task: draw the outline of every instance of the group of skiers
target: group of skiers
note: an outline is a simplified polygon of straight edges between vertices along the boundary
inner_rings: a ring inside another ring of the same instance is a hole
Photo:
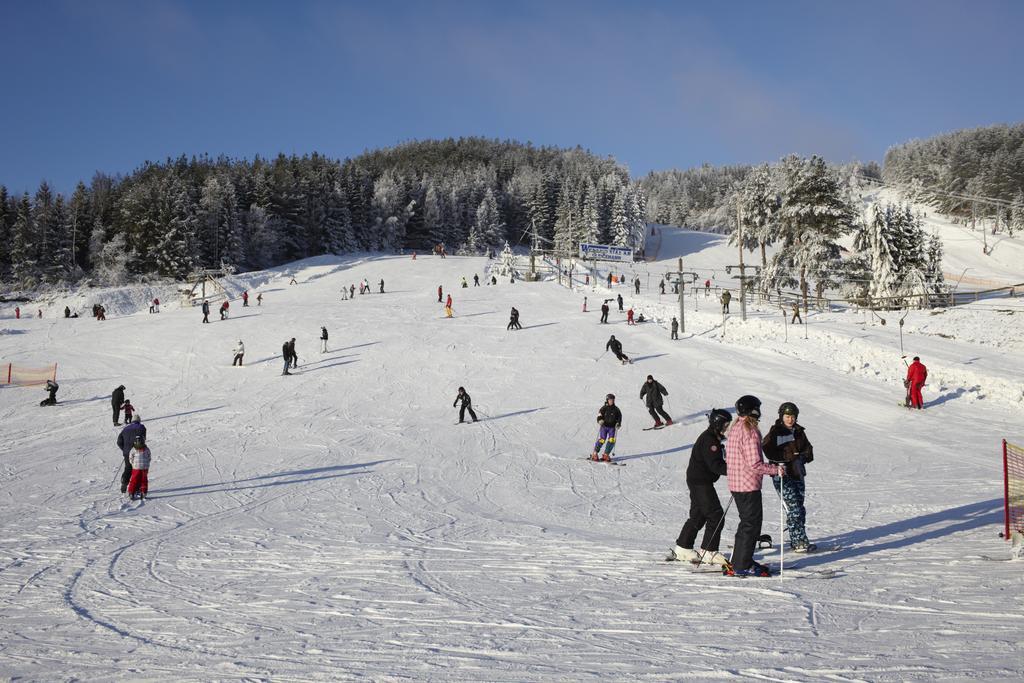
[[[725,574],[741,576],[771,576],[769,568],[753,560],[754,549],[761,535],[763,508],[761,489],[763,477],[770,477],[784,507],[791,551],[799,553],[813,552],[818,547],[808,540],[805,524],[806,516],[804,504],[806,465],[814,460],[813,449],[802,426],[797,423],[799,410],[793,402],[783,402],[778,409],[778,418],[765,436],[758,427],[761,416],[761,402],[757,397],[746,395],[737,399],[735,423],[728,411],[715,408],[708,415],[708,426],[694,444],[686,472],[686,480],[690,498],[689,515],[678,536],[670,559],[700,564],[721,565]],[[735,503],[739,517],[731,559],[726,559],[719,549],[725,513],[713,484],[723,475],[727,477],[731,505]],[[699,552],[693,548],[701,527],[705,530]]]

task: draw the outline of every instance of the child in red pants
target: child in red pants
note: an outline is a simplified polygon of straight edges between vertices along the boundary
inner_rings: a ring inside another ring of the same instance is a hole
[[[127,488],[127,492],[132,500],[139,498],[145,499],[148,491],[148,470],[150,466],[151,452],[145,444],[142,436],[137,436],[134,441],[134,445],[130,457],[132,468],[131,476]]]

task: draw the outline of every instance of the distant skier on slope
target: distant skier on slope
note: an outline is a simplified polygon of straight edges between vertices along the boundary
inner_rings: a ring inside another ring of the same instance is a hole
[[[689,515],[680,532],[673,550],[674,559],[698,563],[707,563],[724,566],[728,561],[719,551],[721,534],[723,529],[724,513],[714,483],[727,472],[723,443],[726,431],[732,419],[728,411],[714,408],[708,416],[708,427],[697,439],[692,449],[686,472],[686,481],[689,492],[690,504]],[[702,526],[705,530],[699,554],[693,549],[696,538]]]
[[[209,323],[210,306],[208,301],[203,300],[201,309],[203,314],[203,318],[202,323]]]
[[[612,334],[606,345],[606,351],[610,350],[615,354],[616,358],[624,364],[633,362],[622,351],[622,346],[620,342]]]
[[[648,375],[640,391],[640,399],[645,400],[646,406],[650,414],[655,421],[654,427],[656,428],[664,426],[661,418],[665,419],[665,425],[673,425],[671,417],[664,410],[662,397],[669,395],[665,387],[655,380],[652,375]]]
[[[453,403],[453,408],[461,401],[459,416],[459,424],[464,422],[465,413],[468,411],[473,422],[477,422],[478,420],[476,415],[472,408],[472,401],[470,396],[463,387],[459,387],[456,399]]]
[[[452,299],[451,294],[448,294],[445,305],[445,312],[447,318],[452,318],[453,314]]]
[[[620,292],[617,296],[617,303],[619,312],[623,312],[623,298]]]
[[[148,492],[148,472],[151,462],[151,450],[145,445],[145,436],[135,436],[129,457],[129,463],[132,469],[126,489],[131,500],[145,499]]]
[[[125,399],[125,385],[120,385],[112,391],[111,402],[113,413],[113,426],[120,426],[120,417],[121,409]]]
[[[133,416],[135,412],[135,407],[131,404],[130,400],[126,398],[122,407],[124,414],[124,423],[127,424],[133,420]]]
[[[244,343],[239,339],[233,351],[233,359],[232,366],[243,366],[243,359],[245,351]]]
[[[617,430],[622,424],[622,413],[615,404],[615,395],[610,393],[606,395],[605,403],[599,410],[596,421],[600,425],[598,438],[594,446],[590,459],[596,461],[611,462],[611,454],[615,446]],[[603,446],[604,452],[600,453]]]
[[[515,307],[511,307],[510,320],[507,326],[507,330],[520,330],[523,328],[519,322],[519,311]]]
[[[281,375],[290,375],[289,369],[291,365],[291,353],[290,342],[286,340],[282,346],[282,355],[284,363],[284,367]]]
[[[320,339],[322,343],[321,348],[321,353],[328,353],[327,341],[328,343],[328,333],[326,327],[322,325]]]
[[[442,285],[439,285],[437,289],[438,297],[438,301],[439,303],[443,302],[443,289]]]
[[[126,493],[131,474],[132,466],[130,460],[130,453],[136,438],[141,436],[144,442],[146,438],[146,427],[141,422],[141,415],[135,414],[131,423],[125,426],[121,431],[117,439],[117,446],[121,449],[124,462],[124,471],[122,472],[120,492]]]
[[[906,377],[906,381],[908,385],[910,402],[910,407],[918,409],[923,409],[923,402],[922,389],[927,379],[927,367],[921,363],[919,356],[913,357],[913,363],[909,365]]]
[[[608,300],[605,300],[601,307],[601,314],[600,323],[608,323],[609,308],[608,304]]]

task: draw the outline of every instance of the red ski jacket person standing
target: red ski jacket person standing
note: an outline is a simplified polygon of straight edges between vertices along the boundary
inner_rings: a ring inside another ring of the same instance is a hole
[[[927,378],[927,367],[921,363],[919,357],[915,356],[912,363],[908,368],[908,372],[906,378],[908,385],[911,407],[919,409],[923,409],[923,399],[921,389],[925,383]]]

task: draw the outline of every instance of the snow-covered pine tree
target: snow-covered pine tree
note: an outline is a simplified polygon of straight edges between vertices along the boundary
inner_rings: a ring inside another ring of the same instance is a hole
[[[577,253],[577,244],[574,240],[574,236],[579,230],[577,226],[579,222],[579,217],[575,215],[573,194],[574,190],[568,183],[563,185],[555,215],[554,236],[554,247],[558,252],[571,255]]]
[[[195,206],[185,184],[179,180],[175,180],[169,189],[161,215],[162,228],[152,251],[156,266],[160,275],[180,280],[189,275],[194,270],[198,220]]]
[[[35,233],[32,216],[32,209],[28,193],[24,193],[17,205],[17,214],[12,228],[11,251],[11,272],[14,282],[18,285],[24,287],[30,286],[35,283],[36,273],[36,260]]]
[[[610,233],[611,244],[615,246],[630,246],[631,228],[629,217],[626,208],[626,189],[620,185],[617,189],[613,198],[612,204],[611,223],[611,235]]]
[[[134,252],[128,249],[126,237],[122,234],[117,234],[105,244],[93,260],[94,264],[93,277],[101,284],[109,286],[117,286],[126,283],[128,272],[128,264],[134,256]]]
[[[58,281],[75,276],[74,255],[71,227],[71,217],[64,199],[63,195],[58,194],[54,202],[53,213],[53,222],[54,228],[52,236],[51,260],[47,268],[47,277],[52,281]]]
[[[890,205],[882,206],[875,204],[872,208],[872,218],[864,229],[865,237],[857,241],[857,246],[867,253],[871,276],[868,294],[872,299],[885,299],[893,296],[899,280],[899,273],[894,251],[897,247],[898,232],[892,226],[894,207]]]
[[[474,251],[481,248],[496,248],[505,241],[505,227],[501,219],[495,196],[491,188],[488,188],[476,211],[474,228],[476,232],[475,238],[471,236]]]
[[[75,264],[78,268],[85,269],[89,268],[89,243],[94,223],[92,208],[92,198],[84,183],[80,181],[77,185],[69,203],[69,218],[72,240],[74,248],[73,259]]]
[[[643,250],[647,237],[646,202],[644,192],[639,184],[634,184],[628,188],[625,199],[626,222],[630,233],[630,245],[636,250]]]
[[[932,234],[928,239],[927,255],[926,260],[925,275],[929,291],[934,294],[942,294],[945,290],[945,285],[944,276],[942,268],[943,250],[943,246],[941,238],[936,234]]]
[[[774,242],[777,227],[775,216],[779,208],[779,197],[771,167],[766,164],[754,169],[746,178],[740,187],[739,196],[741,215],[744,222],[744,237],[756,243],[760,250],[762,268],[767,266],[766,247]],[[730,236],[730,243],[735,244],[735,236]]]
[[[835,241],[854,228],[854,211],[838,178],[817,155],[805,160],[791,155],[781,162],[779,225],[783,252],[791,252],[792,261],[799,272],[800,285],[805,311],[808,305],[808,272],[814,272],[819,274],[840,269],[839,248]]]
[[[588,179],[584,189],[582,208],[582,215],[581,219],[582,227],[580,238],[582,242],[593,244],[600,243],[601,235],[599,222],[598,197],[598,192],[595,184],[592,180]]]
[[[47,182],[43,181],[36,192],[32,202],[32,222],[36,234],[34,240],[35,252],[33,256],[37,263],[40,275],[47,275],[54,258],[54,246],[51,240],[56,229],[56,223],[54,215],[54,196]]]
[[[13,225],[15,212],[12,209],[8,192],[5,186],[0,185],[0,281],[4,280],[8,277],[10,270],[10,261],[11,227]]]
[[[1015,196],[1012,203],[1011,208],[1010,220],[1008,224],[1008,231],[1011,238],[1015,232],[1024,232],[1024,190],[1019,190]]]

